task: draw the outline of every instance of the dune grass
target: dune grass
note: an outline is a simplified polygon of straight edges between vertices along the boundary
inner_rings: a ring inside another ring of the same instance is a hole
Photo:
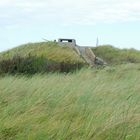
[[[109,64],[113,65],[116,64],[131,63],[140,63],[140,51],[133,49],[122,49],[116,48],[110,45],[101,45],[103,46],[99,46],[92,49],[96,56],[100,57]]]
[[[0,140],[139,140],[140,138],[140,92],[140,64],[128,64],[126,65],[122,65],[110,68],[109,67],[101,70],[91,69],[83,69],[80,71],[67,75],[58,73],[42,75],[38,74],[30,77],[24,76],[12,76],[8,75],[0,78]]]
[[[69,72],[74,71],[81,68],[81,67],[86,66],[85,61],[71,48],[63,46],[59,46],[56,42],[43,42],[41,43],[31,43],[17,47],[13,49],[9,50],[5,52],[0,53],[0,73],[8,73],[13,74],[18,73],[31,74],[49,72]]]
[[[56,42],[42,42],[38,43],[30,43],[23,45],[17,47],[13,49],[0,53],[0,60],[7,59],[11,59],[16,56],[25,57],[31,56],[40,57],[46,57],[48,60],[56,62],[74,63],[79,62],[83,62],[83,61],[76,53],[72,48],[67,47],[63,46],[59,46]]]

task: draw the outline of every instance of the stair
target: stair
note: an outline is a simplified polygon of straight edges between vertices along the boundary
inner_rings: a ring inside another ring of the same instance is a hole
[[[75,50],[85,61],[87,63],[92,67],[96,66],[95,65],[95,59],[96,57],[91,49],[92,48],[84,47],[77,47],[79,46],[75,47]]]

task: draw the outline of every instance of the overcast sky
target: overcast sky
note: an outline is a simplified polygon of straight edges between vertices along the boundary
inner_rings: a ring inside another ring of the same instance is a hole
[[[59,38],[73,38],[77,39],[77,44],[82,45],[86,45],[95,46],[97,36],[99,39],[99,44],[111,44],[117,47],[122,48],[133,48],[140,49],[140,0],[0,0],[0,51],[6,50],[13,47],[26,43],[31,42],[36,42],[43,41],[42,38],[53,40]]]

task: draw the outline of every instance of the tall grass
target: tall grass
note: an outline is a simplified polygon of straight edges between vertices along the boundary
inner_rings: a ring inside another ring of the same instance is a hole
[[[29,43],[4,52],[0,53],[0,73],[13,73],[11,74],[17,73],[21,73],[32,74],[36,73],[53,72],[69,72],[74,71],[83,67],[87,66],[87,65],[83,59],[71,48],[63,46],[59,46],[57,42],[43,42],[39,43]],[[92,49],[96,56],[101,58],[109,64],[113,65],[127,63],[140,63],[140,51],[139,51],[132,49],[119,49],[109,45],[103,45],[105,46],[100,46]]]
[[[133,49],[119,49],[114,47],[110,45],[102,45],[104,46],[100,46],[92,49],[96,56],[100,57],[109,64],[114,64],[112,65],[116,64],[131,63],[140,63],[140,51]]]
[[[0,53],[0,60],[3,60],[10,59],[16,56],[25,57],[32,56],[41,57],[45,57],[49,60],[51,61],[58,62],[73,63],[80,62],[82,63],[83,61],[76,53],[72,48],[67,47],[63,46],[59,46],[57,43],[53,42],[42,42],[40,43],[30,43],[16,47],[16,48],[9,50],[5,52]]]
[[[81,68],[81,67],[85,66],[85,63],[83,59],[71,48],[70,48],[63,46],[59,46],[57,43],[53,42],[44,42],[40,43],[31,43],[24,45],[18,47],[8,51],[4,52],[0,54],[0,73],[8,73],[13,74],[18,73],[31,74],[49,72],[69,72],[74,71]]]
[[[58,73],[43,75],[35,75],[31,77],[21,76],[10,76],[0,77],[0,140],[71,140],[140,140],[140,102],[140,93],[139,95],[140,87],[140,64],[127,64],[112,68],[107,68],[99,70],[84,69],[78,72],[71,74],[56,74]]]

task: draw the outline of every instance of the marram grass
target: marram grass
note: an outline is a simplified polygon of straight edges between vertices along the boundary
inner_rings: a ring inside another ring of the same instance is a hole
[[[30,43],[23,45],[20,46],[10,50],[0,53],[0,60],[11,59],[16,56],[25,57],[31,56],[40,57],[46,57],[48,60],[58,62],[73,63],[77,63],[77,62],[81,63],[85,63],[84,62],[72,48],[70,48],[63,46],[59,46],[57,43],[53,42],[42,42],[40,43]]]
[[[15,74],[19,73],[30,74],[40,73],[49,72],[71,72],[82,68],[87,66],[84,60],[75,52],[73,48],[71,48],[64,46],[59,46],[58,43],[54,42],[43,42],[41,43],[31,43],[20,46],[4,52],[0,53],[0,74],[3,73]]]
[[[139,140],[140,138],[140,68],[140,64],[128,64],[114,67],[115,68],[107,68],[100,70],[84,69],[72,74],[57,74],[35,75],[31,77],[21,76],[10,76],[0,77],[0,140]]]

